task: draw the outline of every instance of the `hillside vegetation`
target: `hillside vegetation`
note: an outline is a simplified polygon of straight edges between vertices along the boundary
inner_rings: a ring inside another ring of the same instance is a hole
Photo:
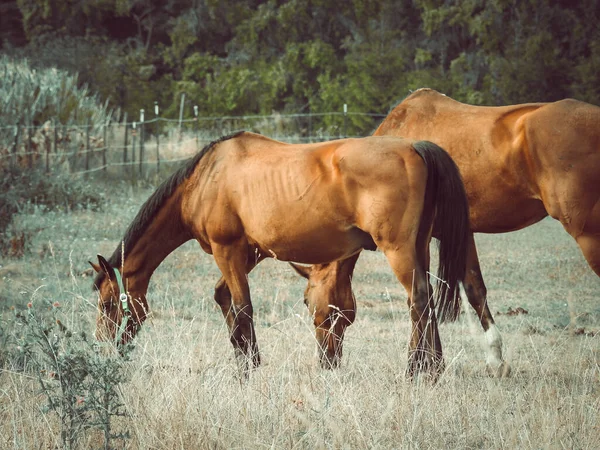
[[[242,3],[232,0],[173,0],[165,3],[157,0],[96,0],[92,2],[73,2],[69,0],[9,0],[0,7],[0,44],[2,51],[17,57],[27,57],[38,66],[52,66],[79,73],[79,83],[86,84],[104,100],[137,116],[139,108],[150,109],[157,100],[167,116],[177,116],[182,93],[186,93],[186,114],[191,116],[191,105],[199,105],[201,115],[231,115],[255,113],[340,111],[346,102],[350,111],[384,113],[412,89],[425,86],[437,89],[457,99],[475,104],[501,104],[555,100],[569,96],[600,105],[600,26],[600,6],[597,0],[567,1],[533,0],[523,1],[507,0],[431,1],[360,0],[332,2],[320,0],[252,0]]]

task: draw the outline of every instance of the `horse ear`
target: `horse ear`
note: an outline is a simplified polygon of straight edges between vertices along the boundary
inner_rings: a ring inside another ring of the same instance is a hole
[[[303,266],[292,262],[288,262],[296,272],[303,277],[307,279],[309,279],[312,271],[312,266]]]
[[[109,278],[109,279],[113,280],[115,277],[114,271],[106,259],[100,255],[97,255],[99,263],[99,265],[101,269]]]
[[[96,264],[91,261],[88,261],[88,262],[92,267],[94,270],[94,271],[98,273],[102,271],[101,267],[100,266]]]

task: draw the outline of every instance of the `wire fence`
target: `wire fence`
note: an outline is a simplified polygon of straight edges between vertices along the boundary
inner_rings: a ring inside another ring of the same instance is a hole
[[[253,131],[285,142],[298,143],[316,142],[346,137],[356,137],[371,134],[377,123],[385,116],[378,114],[348,112],[345,106],[343,112],[206,117],[196,117],[192,119],[172,119],[158,116],[158,108],[153,119],[145,120],[142,109],[139,121],[128,121],[126,114],[122,122],[90,123],[75,125],[63,125],[52,119],[41,126],[29,125],[0,125],[0,169],[6,170],[13,167],[44,169],[48,172],[57,169],[65,170],[76,175],[84,175],[107,171],[117,175],[143,177],[169,169],[193,155],[208,143],[222,136],[240,130]]]

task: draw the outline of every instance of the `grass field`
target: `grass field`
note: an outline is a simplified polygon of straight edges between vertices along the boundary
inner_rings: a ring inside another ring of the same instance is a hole
[[[240,382],[224,321],[211,296],[219,273],[212,259],[191,242],[178,249],[159,268],[152,279],[148,296],[153,315],[139,335],[126,368],[128,376],[119,391],[128,414],[112,420],[115,431],[130,431],[129,439],[113,441],[114,447],[163,449],[228,448],[539,448],[600,449],[600,282],[586,264],[574,241],[551,218],[513,234],[476,236],[491,309],[504,339],[504,354],[512,369],[510,378],[494,379],[486,374],[481,329],[469,307],[456,323],[441,326],[447,370],[437,385],[404,380],[408,336],[410,328],[404,292],[380,253],[362,252],[353,283],[358,305],[357,321],[347,331],[341,368],[328,372],[319,368],[312,324],[301,298],[305,283],[285,264],[268,259],[250,274],[258,340],[264,364],[245,382]],[[0,310],[4,324],[10,324],[15,311],[57,301],[67,326],[93,332],[96,300],[87,263],[98,253],[109,256],[150,190],[125,188],[113,192],[103,212],[46,213],[33,210],[15,217],[14,226],[31,236],[30,252],[23,259],[3,260],[0,269]],[[0,448],[54,448],[61,445],[60,422],[54,413],[46,411],[36,375],[7,365],[0,374]],[[100,432],[91,429],[80,435],[79,448],[98,448],[104,444]],[[520,307],[529,313],[505,314]],[[19,326],[9,332],[19,334]]]

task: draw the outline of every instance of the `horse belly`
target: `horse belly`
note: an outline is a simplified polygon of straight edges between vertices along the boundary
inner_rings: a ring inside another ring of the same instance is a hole
[[[291,221],[283,226],[266,228],[271,232],[267,234],[256,238],[249,237],[251,241],[265,253],[277,259],[285,261],[291,261],[308,264],[322,264],[349,257],[362,249],[370,246],[370,236],[357,228],[335,224],[316,223],[312,226],[298,226],[298,222]]]
[[[536,223],[548,215],[548,214],[541,200],[526,198],[518,198],[518,196],[508,197],[512,199],[510,202],[503,201],[491,201],[473,202],[474,206],[470,207],[470,224],[472,232],[491,233],[501,233],[515,231],[526,227]]]
[[[521,152],[510,148],[494,154],[487,149],[469,160],[464,158],[464,154],[455,159],[462,175],[469,204],[471,230],[475,232],[492,233],[510,232],[524,228],[537,222],[546,216],[547,212],[535,187],[526,175],[527,171],[522,163]]]

